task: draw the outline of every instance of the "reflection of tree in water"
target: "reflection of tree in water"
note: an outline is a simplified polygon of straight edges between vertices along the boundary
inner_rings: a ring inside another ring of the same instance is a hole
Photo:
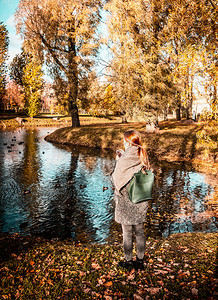
[[[21,145],[15,145],[15,150],[9,154],[6,147],[0,155],[0,165],[3,171],[0,175],[4,182],[0,181],[0,186],[4,186],[4,190],[11,193],[1,193],[0,199],[5,199],[0,205],[0,219],[7,218],[6,227],[8,228],[16,223],[16,230],[23,221],[28,221],[28,226],[24,228],[25,232],[48,237],[72,238],[84,242],[103,242],[113,240],[113,229],[117,230],[113,220],[113,192],[110,177],[114,164],[113,154],[111,151],[105,152],[96,149],[59,146],[44,142],[38,141],[38,130],[23,130],[19,138],[25,143]],[[205,231],[205,227],[214,232],[214,222],[208,221],[208,212],[205,206],[205,199],[210,191],[209,184],[206,184],[203,176],[190,170],[191,166],[175,164],[162,164],[159,169],[155,182],[154,197],[148,217],[147,226],[150,231],[149,235],[166,235],[176,232],[199,230]],[[15,210],[14,219],[8,222],[9,216]],[[30,189],[30,193],[23,194],[24,190]],[[7,140],[11,140],[11,136],[7,136]],[[8,207],[4,202],[8,202]]]
[[[151,204],[148,215],[147,225],[150,231],[149,235],[169,235],[175,232],[193,231],[193,225],[188,216],[205,210],[204,200],[208,192],[208,188],[202,179],[201,175],[192,172],[183,168],[175,167],[174,168],[163,165],[156,177],[154,189],[154,199]],[[183,215],[183,221],[179,223],[177,217]]]
[[[4,188],[5,175],[3,171],[2,171],[3,169],[5,156],[5,152],[3,147],[4,142],[4,135],[2,130],[0,133],[0,153],[1,151],[0,160],[0,220],[2,220],[2,216],[3,218],[5,207],[4,209],[5,203],[5,186]],[[3,222],[0,222],[0,230],[2,231],[3,226]],[[5,144],[4,146],[6,146],[6,142]]]
[[[109,175],[111,171],[111,160],[105,159],[99,157],[93,156],[80,155],[79,163],[78,164],[78,168],[75,173],[75,182],[78,194],[78,206],[80,211],[84,214],[83,223],[85,231],[91,240],[100,242],[105,240],[108,236],[110,231],[111,219],[113,218],[113,214],[111,206],[111,197],[113,193],[111,187],[111,183]],[[106,172],[110,169],[109,173]]]
[[[27,213],[30,214],[31,218],[35,216],[38,210],[37,191],[39,187],[40,175],[40,163],[39,158],[38,135],[38,131],[34,129],[27,129],[24,138],[24,143],[23,158],[16,171],[19,184],[23,191],[23,193],[21,201],[24,208]]]
[[[110,208],[110,196],[112,192],[109,185],[111,185],[109,175],[112,169],[110,154],[108,154],[99,150],[86,148],[79,148],[71,147],[72,154],[71,157],[71,166],[66,177],[66,189],[63,194],[66,196],[60,195],[63,204],[61,209],[62,213],[62,220],[61,218],[62,229],[64,232],[63,236],[71,237],[79,241],[87,242],[92,241],[100,241],[102,237],[102,233],[101,230],[105,231],[105,239],[107,236],[107,232],[110,226],[110,222],[108,219],[112,218],[113,213]],[[106,190],[104,193],[103,186],[106,179],[107,185]],[[57,182],[57,177],[55,181]]]
[[[7,132],[6,139],[8,144],[13,142],[13,146],[10,153],[4,156],[1,152],[0,159],[5,159],[4,164],[0,164],[1,172],[0,173],[5,177],[0,179],[2,184],[1,197],[1,202],[6,215],[5,225],[8,230],[14,230],[18,231],[21,226],[28,225],[26,219],[30,212],[32,215],[36,209],[36,192],[39,181],[39,168],[40,168],[37,156],[38,154],[37,132],[34,130],[18,130],[14,132]],[[18,150],[22,150],[24,151],[19,153],[23,155],[18,155]],[[9,225],[13,229],[7,228]]]
[[[39,183],[39,173],[40,167],[38,155],[38,147],[37,134],[37,130],[30,130],[30,129],[26,131],[26,133],[24,141],[24,149],[22,165],[19,167],[21,168],[20,172],[22,175],[21,181],[23,182],[24,186],[33,188],[36,187],[36,184]]]
[[[47,206],[44,213],[45,217],[41,219],[38,223],[38,228],[36,228],[36,233],[41,233],[39,234],[48,237],[71,238],[72,226],[71,221],[72,215],[76,216],[80,214],[76,210],[77,194],[74,184],[74,178],[73,174],[77,167],[79,155],[71,155],[70,167],[63,165],[61,169],[60,166],[54,170],[55,174],[54,178],[46,186],[46,198]]]
[[[103,240],[107,237],[113,213],[110,208],[110,197],[112,193],[109,176],[105,178],[111,167],[111,160],[98,157],[93,151],[87,154],[82,154],[76,151],[72,151],[68,167],[64,164],[60,164],[54,172],[52,179],[46,189],[46,199],[47,206],[41,214],[40,221],[37,222],[34,232],[47,237],[72,238],[78,241],[86,242]],[[104,193],[103,188],[104,182],[108,188]],[[41,198],[45,197],[44,193]],[[104,232],[105,236],[101,233]]]
[[[148,212],[147,224],[150,231],[149,235],[159,235],[163,232],[165,223],[170,222],[173,215],[176,211],[175,204],[174,196],[175,190],[176,176],[177,172],[175,170],[172,175],[172,183],[166,181],[169,177],[169,170],[164,166],[161,168],[159,168],[159,172],[156,176],[155,181],[153,193],[153,200],[151,204],[150,208]]]

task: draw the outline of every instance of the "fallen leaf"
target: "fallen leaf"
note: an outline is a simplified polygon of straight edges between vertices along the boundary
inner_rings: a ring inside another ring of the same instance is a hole
[[[8,271],[10,270],[6,267],[4,267],[0,269],[0,271]]]
[[[119,296],[117,297],[121,298],[121,292],[120,291],[116,291],[114,294],[114,296]]]
[[[109,287],[110,287],[114,284],[113,283],[112,281],[107,281],[109,282],[105,282],[104,285],[104,286]]]
[[[107,300],[112,300],[112,297],[110,296],[105,295],[104,298]]]
[[[92,265],[91,265],[93,269],[98,270],[102,268],[98,263],[92,263]]]
[[[151,293],[152,295],[158,293],[161,288],[146,288],[145,290]]]
[[[168,272],[169,271],[159,270],[155,270],[154,274],[156,275],[163,274],[167,274]]]
[[[98,279],[98,283],[99,285],[103,285],[104,283],[105,282],[101,279]]]
[[[189,282],[188,285],[194,285],[198,282],[195,281],[191,281],[193,282]]]
[[[20,296],[20,291],[18,289],[16,295],[15,293],[15,297],[17,300]]]
[[[134,294],[133,296],[135,300],[143,300],[143,298],[137,294]]]
[[[197,296],[198,294],[198,290],[196,288],[192,288],[191,293],[192,291],[192,295]]]
[[[80,276],[85,276],[86,274],[86,273],[82,271],[78,271]]]
[[[179,274],[179,276],[178,276],[180,279],[187,276],[186,272],[182,272],[184,273]]]
[[[130,274],[127,278],[127,280],[131,280],[135,279],[135,274],[134,273]]]
[[[157,281],[158,284],[162,286],[164,285],[163,281]]]

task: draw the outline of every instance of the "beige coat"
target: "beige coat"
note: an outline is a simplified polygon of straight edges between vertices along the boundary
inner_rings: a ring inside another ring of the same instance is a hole
[[[114,199],[115,201],[115,221],[118,223],[128,225],[136,225],[144,222],[146,218],[148,206],[148,202],[144,202],[136,204],[133,204],[130,200],[128,196],[128,185],[134,173],[138,172],[141,166],[140,159],[138,155],[138,147],[132,146],[127,149],[121,157],[117,160],[115,168],[112,174],[112,180],[115,187]]]

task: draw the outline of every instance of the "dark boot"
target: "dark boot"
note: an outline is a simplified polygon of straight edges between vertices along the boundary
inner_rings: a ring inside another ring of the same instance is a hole
[[[133,261],[131,260],[132,261],[123,260],[125,261],[120,261],[118,264],[119,266],[127,270],[127,271],[131,271],[134,267],[133,265]]]
[[[143,259],[138,259],[138,258],[137,256],[134,266],[136,271],[137,270],[144,270],[144,266]]]

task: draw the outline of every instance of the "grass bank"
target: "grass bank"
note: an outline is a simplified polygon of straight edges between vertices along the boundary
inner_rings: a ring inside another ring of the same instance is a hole
[[[208,171],[215,174],[217,170],[217,163],[216,154],[217,148],[211,148],[209,144],[201,144],[198,140],[197,133],[204,127],[208,134],[216,144],[218,135],[218,126],[214,126],[213,128],[205,127],[205,123],[187,123],[183,121],[164,121],[160,122],[160,130],[153,133],[146,132],[146,123],[134,123],[122,124],[117,122],[111,123],[107,121],[107,123],[85,125],[79,128],[74,128],[68,127],[59,129],[47,136],[45,140],[56,143],[75,145],[89,147],[108,148],[114,150],[123,147],[122,143],[124,131],[131,128],[135,128],[141,132],[143,140],[146,144],[149,155],[153,161],[159,161],[163,160],[168,161],[186,161],[195,164],[196,168],[205,172]]]
[[[117,263],[122,259],[123,253],[121,244],[117,242],[112,245],[86,245],[76,244],[71,241],[44,240],[39,238],[27,237],[21,237],[17,234],[9,236],[1,234],[0,251],[1,255],[0,274],[1,283],[0,290],[1,299],[103,299],[109,300],[116,299],[192,299],[210,300],[215,299],[215,284],[216,252],[218,233],[189,233],[185,234],[174,234],[168,238],[148,239],[146,243],[146,257],[145,270],[126,272],[118,267]]]
[[[16,120],[16,115],[0,115],[0,128],[8,128],[27,127],[41,127],[39,126],[48,127],[63,127],[70,126],[71,124],[71,117],[66,116],[52,115],[40,115],[33,118],[25,117],[21,117],[24,121],[22,125]],[[104,124],[109,122],[113,124],[115,122],[120,122],[121,118],[119,117],[95,117],[87,115],[80,115],[80,120],[81,126],[83,126],[93,124]]]

